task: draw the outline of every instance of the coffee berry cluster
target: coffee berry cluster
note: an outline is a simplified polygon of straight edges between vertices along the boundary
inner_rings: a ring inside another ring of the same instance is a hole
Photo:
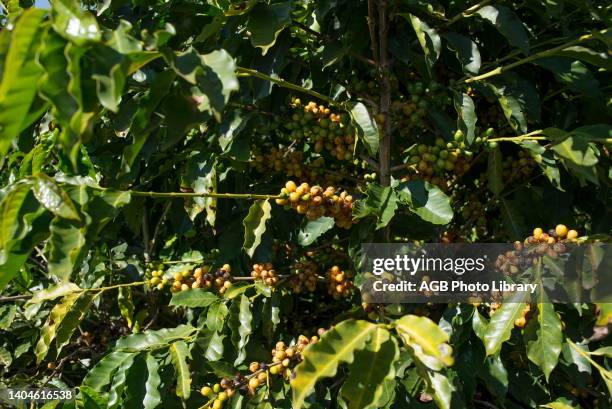
[[[277,285],[279,278],[277,273],[272,263],[263,263],[259,264],[254,264],[252,267],[251,277],[256,281],[262,282],[269,287],[273,287]]]
[[[200,392],[204,397],[209,398],[208,407],[215,409],[221,409],[227,400],[233,396],[237,391],[245,395],[254,396],[258,388],[271,382],[270,376],[281,376],[286,381],[290,381],[293,367],[302,360],[302,353],[305,347],[319,340],[319,336],[327,331],[322,328],[318,330],[318,336],[314,336],[310,338],[300,334],[296,343],[288,346],[282,341],[277,342],[272,352],[272,363],[256,362],[251,362],[249,366],[250,375],[237,374],[233,379],[226,377],[222,378],[220,382],[213,385],[206,385],[201,388]]]
[[[566,225],[560,224],[553,229],[551,229],[546,232],[540,227],[535,228],[532,235],[528,237],[522,242],[518,241],[514,243],[514,250],[498,256],[495,264],[497,269],[508,275],[515,275],[530,267],[541,256],[546,255],[552,258],[557,258],[559,255],[567,252],[569,244],[575,242],[578,238],[578,232],[572,229],[568,229]]]
[[[298,186],[294,181],[288,181],[281,190],[280,194],[281,198],[275,200],[278,205],[289,206],[294,209],[300,214],[304,214],[309,220],[314,220],[324,216],[329,216],[334,218],[337,226],[346,229],[350,228],[353,223],[352,217],[353,197],[345,191],[338,193],[335,187],[329,186],[325,189],[317,185],[311,186],[307,183],[302,183]]]
[[[348,298],[352,293],[354,286],[353,282],[351,281],[352,275],[350,272],[346,272],[337,266],[332,266],[327,273],[328,287],[328,291],[331,296],[335,299]]]
[[[418,144],[411,152],[406,165],[411,173],[403,178],[403,180],[421,179],[429,182],[443,189],[447,189],[447,180],[449,174],[460,175],[466,172],[470,169],[470,163],[475,153],[467,148],[462,130],[457,130],[454,136],[454,140],[447,142],[441,137],[436,138],[434,145]],[[484,141],[483,137],[478,136],[473,144],[473,148],[477,148]],[[483,133],[485,140],[492,131],[492,130],[488,130]]]
[[[350,119],[349,115],[345,113],[341,114],[334,113],[327,107],[320,105],[313,101],[303,104],[299,98],[293,98],[290,105],[292,109],[292,113],[289,121],[284,125],[286,129],[290,131],[290,138],[297,141],[306,140],[313,144],[313,149],[315,153],[320,153],[324,150],[328,151],[330,155],[339,160],[351,160],[353,156],[352,149],[356,139],[355,130],[350,123]]]
[[[304,259],[297,262],[291,266],[292,275],[289,284],[295,294],[299,294],[308,292],[313,293],[316,289],[319,274],[318,271],[319,271],[317,263],[312,260],[306,259]]]
[[[161,263],[150,263],[145,270],[145,275],[147,278],[147,284],[152,288],[159,290],[163,290],[167,283],[168,283],[168,279],[164,277],[164,265]]]
[[[159,290],[163,289],[166,283],[171,284],[170,288],[172,293],[200,288],[209,289],[213,289],[222,294],[228,289],[232,287],[232,280],[230,265],[226,264],[212,272],[210,267],[205,265],[196,268],[192,270],[190,269],[175,272],[170,279],[163,277],[158,284],[156,278],[160,279],[160,276],[153,276],[148,282],[153,286]]]

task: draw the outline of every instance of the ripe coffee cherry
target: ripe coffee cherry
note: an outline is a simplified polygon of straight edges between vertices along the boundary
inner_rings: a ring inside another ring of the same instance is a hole
[[[271,263],[267,263],[263,264],[253,264],[251,275],[255,281],[259,281],[263,282],[266,286],[270,287],[274,287],[278,282],[278,276]]]
[[[298,186],[294,183],[288,182],[280,193],[281,198],[276,200],[277,204],[282,205],[288,205],[295,209],[298,213],[303,214],[310,220],[314,220],[324,216],[330,216],[334,218],[338,227],[346,228],[350,228],[353,223],[352,219],[353,197],[346,192],[338,193],[332,185],[324,189],[316,185],[311,187],[308,183],[302,183]]]
[[[354,285],[350,279],[352,275],[342,270],[337,266],[334,266],[329,269],[327,273],[328,285],[328,291],[331,296],[335,299],[345,298],[349,297],[352,293]]]

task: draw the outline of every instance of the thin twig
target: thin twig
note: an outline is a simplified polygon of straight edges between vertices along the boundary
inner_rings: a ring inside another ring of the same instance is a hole
[[[477,12],[477,11],[491,2],[491,0],[484,0],[470,7],[464,11],[456,15],[449,20],[446,25],[447,27],[453,24],[461,19],[469,16]]]

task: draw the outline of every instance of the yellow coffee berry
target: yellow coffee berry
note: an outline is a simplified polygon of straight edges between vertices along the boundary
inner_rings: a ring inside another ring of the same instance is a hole
[[[555,231],[558,237],[561,238],[565,238],[568,233],[568,229],[565,225],[561,224],[560,224],[555,227]]]

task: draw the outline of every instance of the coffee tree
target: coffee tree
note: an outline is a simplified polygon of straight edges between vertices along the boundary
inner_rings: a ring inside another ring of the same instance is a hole
[[[76,400],[46,403],[45,408],[399,408],[438,407],[534,408],[609,407],[612,382],[608,333],[612,304],[489,303],[376,305],[364,303],[359,289],[361,242],[514,242],[544,246],[604,238],[610,231],[612,113],[610,4],[589,0],[527,1],[316,0],[100,1],[53,0],[48,11],[19,0],[1,0],[0,25],[0,367],[3,387],[78,388]],[[512,272],[514,254],[498,266]]]

